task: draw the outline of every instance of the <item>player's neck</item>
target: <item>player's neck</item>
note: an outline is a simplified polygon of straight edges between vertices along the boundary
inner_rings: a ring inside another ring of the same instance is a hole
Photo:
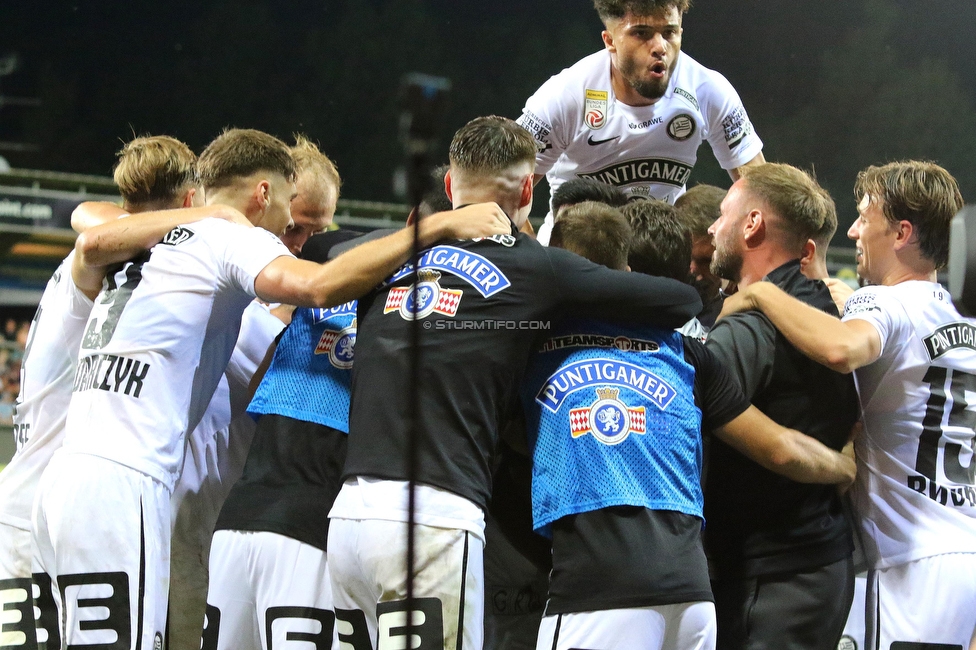
[[[254,204],[250,199],[250,195],[245,196],[239,191],[235,191],[234,187],[229,187],[216,190],[209,190],[206,195],[206,205],[226,205],[236,209],[246,216],[253,223],[254,219],[257,215],[254,212]]]
[[[744,255],[743,263],[738,284],[739,288],[744,288],[754,283],[762,281],[770,272],[791,261],[800,259],[795,255],[791,255],[786,252],[771,247],[767,249],[753,251]]]

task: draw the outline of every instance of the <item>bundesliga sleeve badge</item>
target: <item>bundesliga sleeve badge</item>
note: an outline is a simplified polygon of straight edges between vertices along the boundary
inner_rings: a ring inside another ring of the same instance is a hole
[[[598,130],[602,128],[606,125],[608,106],[609,92],[587,89],[585,93],[584,118],[583,119],[585,125],[592,130]]]

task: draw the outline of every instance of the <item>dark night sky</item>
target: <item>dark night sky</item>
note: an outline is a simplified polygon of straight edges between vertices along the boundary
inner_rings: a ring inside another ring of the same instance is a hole
[[[261,128],[286,138],[295,130],[305,131],[337,160],[349,198],[390,200],[389,177],[398,152],[394,141],[397,79],[411,69],[449,76],[455,82],[444,137],[475,115],[493,113],[517,117],[524,99],[550,75],[600,47],[599,22],[589,0],[382,0],[218,0],[27,2],[0,0],[0,56],[17,51],[22,64],[15,74],[0,79],[0,93],[42,97],[43,108],[0,107],[0,141],[33,143],[37,152],[0,151],[15,166],[108,174],[118,145],[133,132],[173,134],[199,150],[226,125]],[[976,47],[976,3],[972,0],[824,0],[820,2],[784,2],[780,0],[698,0],[685,19],[684,50],[727,76],[739,92],[766,146],[766,158],[814,168],[838,201],[841,214],[850,214],[852,175],[866,164],[904,156],[936,159],[958,176],[966,197],[976,188]],[[723,183],[724,176],[703,148],[693,179]]]

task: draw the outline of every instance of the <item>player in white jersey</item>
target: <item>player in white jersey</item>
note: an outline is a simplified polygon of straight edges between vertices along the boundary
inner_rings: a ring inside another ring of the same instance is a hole
[[[408,229],[358,248],[323,266],[295,259],[278,238],[291,223],[289,205],[295,194],[294,163],[286,145],[269,135],[250,130],[228,130],[210,144],[197,163],[208,204],[224,203],[239,209],[257,229],[212,218],[172,229],[161,243],[108,276],[90,316],[82,342],[63,446],[51,461],[40,482],[31,524],[36,558],[63,597],[62,618],[66,645],[112,643],[118,648],[157,648],[163,645],[168,593],[170,549],[170,495],[182,465],[185,434],[198,424],[225,369],[238,334],[243,311],[256,296],[269,301],[319,307],[341,304],[371,289],[407,260],[414,237]],[[495,204],[480,204],[460,213],[435,215],[421,226],[421,246],[447,237],[471,238],[508,232],[507,218]],[[108,617],[92,623],[91,617],[107,609]]]
[[[955,178],[936,164],[910,161],[868,168],[860,173],[855,189],[859,216],[847,234],[857,242],[858,274],[874,285],[856,291],[847,301],[843,322],[838,322],[790,298],[768,283],[756,283],[726,303],[733,309],[760,308],[796,347],[818,362],[846,372],[854,371],[863,412],[863,431],[854,442],[859,464],[853,499],[869,570],[866,616],[866,648],[880,650],[932,647],[965,649],[976,643],[976,459],[973,455],[976,419],[976,321],[961,317],[944,288],[936,282],[936,271],[947,262],[950,220],[963,205]]]
[[[606,28],[602,33],[605,49],[587,57],[548,80],[526,103],[518,123],[535,135],[538,147],[536,181],[545,175],[553,192],[564,182],[576,177],[591,178],[622,188],[632,197],[655,198],[673,203],[682,192],[696,162],[698,148],[706,139],[720,164],[735,181],[742,166],[764,162],[761,143],[734,88],[720,73],[707,69],[681,50],[682,18],[690,3],[686,0],[595,0],[594,4]],[[540,241],[547,242],[553,219],[551,212],[539,232]]]
[[[0,600],[31,612],[31,592],[30,516],[37,484],[53,453],[60,447],[83,330],[106,270],[104,266],[86,266],[73,251],[67,256],[48,283],[32,322],[21,372],[21,389],[14,416],[17,453],[0,476],[0,593],[5,594]],[[121,262],[158,241],[176,225],[209,216],[211,210],[155,211],[190,206],[195,196],[194,167],[195,157],[186,145],[169,137],[144,137],[133,140],[121,150],[114,175],[124,201],[123,209],[113,204],[81,204],[72,215],[72,224],[81,232],[106,222],[100,237],[88,244],[101,252],[114,251],[106,261]],[[39,627],[35,638],[33,613],[14,626],[25,636],[25,647],[31,647],[56,628]],[[40,608],[46,616],[50,587],[42,573],[35,575]],[[121,222],[115,220],[125,213],[144,213]],[[243,219],[236,210],[224,210],[229,218],[233,214]]]
[[[173,495],[173,533],[171,559],[169,626],[169,650],[199,650],[205,615],[210,577],[209,562],[211,543],[219,512],[231,489],[241,476],[255,430],[255,420],[245,412],[252,392],[247,389],[255,372],[284,323],[270,314],[291,316],[286,306],[269,312],[267,306],[254,302],[245,311],[241,331],[230,362],[206,413],[188,439],[182,474]],[[335,212],[341,181],[334,164],[308,139],[299,135],[290,150],[296,166],[298,195],[291,201],[292,224],[280,239],[298,257],[309,236],[325,229],[331,222]],[[231,560],[230,564],[239,573],[242,565]]]

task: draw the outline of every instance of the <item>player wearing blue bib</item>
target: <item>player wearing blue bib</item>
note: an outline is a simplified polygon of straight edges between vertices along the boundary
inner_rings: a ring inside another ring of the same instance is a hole
[[[853,461],[796,432],[780,427],[752,407],[726,371],[700,341],[666,330],[573,320],[556,328],[529,363],[523,394],[533,466],[532,489],[534,529],[551,533],[553,562],[547,607],[536,648],[713,648],[716,640],[715,613],[701,537],[703,497],[701,488],[702,430],[710,430],[769,468],[808,482],[844,482],[853,478]],[[571,214],[557,221],[552,244],[606,259],[605,247],[590,231],[595,219],[604,219],[599,231],[624,242],[615,265],[627,267],[627,243],[648,238],[634,236],[622,215]],[[659,245],[657,251],[683,251],[671,275],[685,278],[689,269],[690,237],[684,228],[662,228],[657,224],[659,238],[675,233],[687,243],[679,246]],[[656,223],[640,219],[643,202],[624,208],[633,223],[649,230]],[[677,224],[673,210],[661,219]]]

